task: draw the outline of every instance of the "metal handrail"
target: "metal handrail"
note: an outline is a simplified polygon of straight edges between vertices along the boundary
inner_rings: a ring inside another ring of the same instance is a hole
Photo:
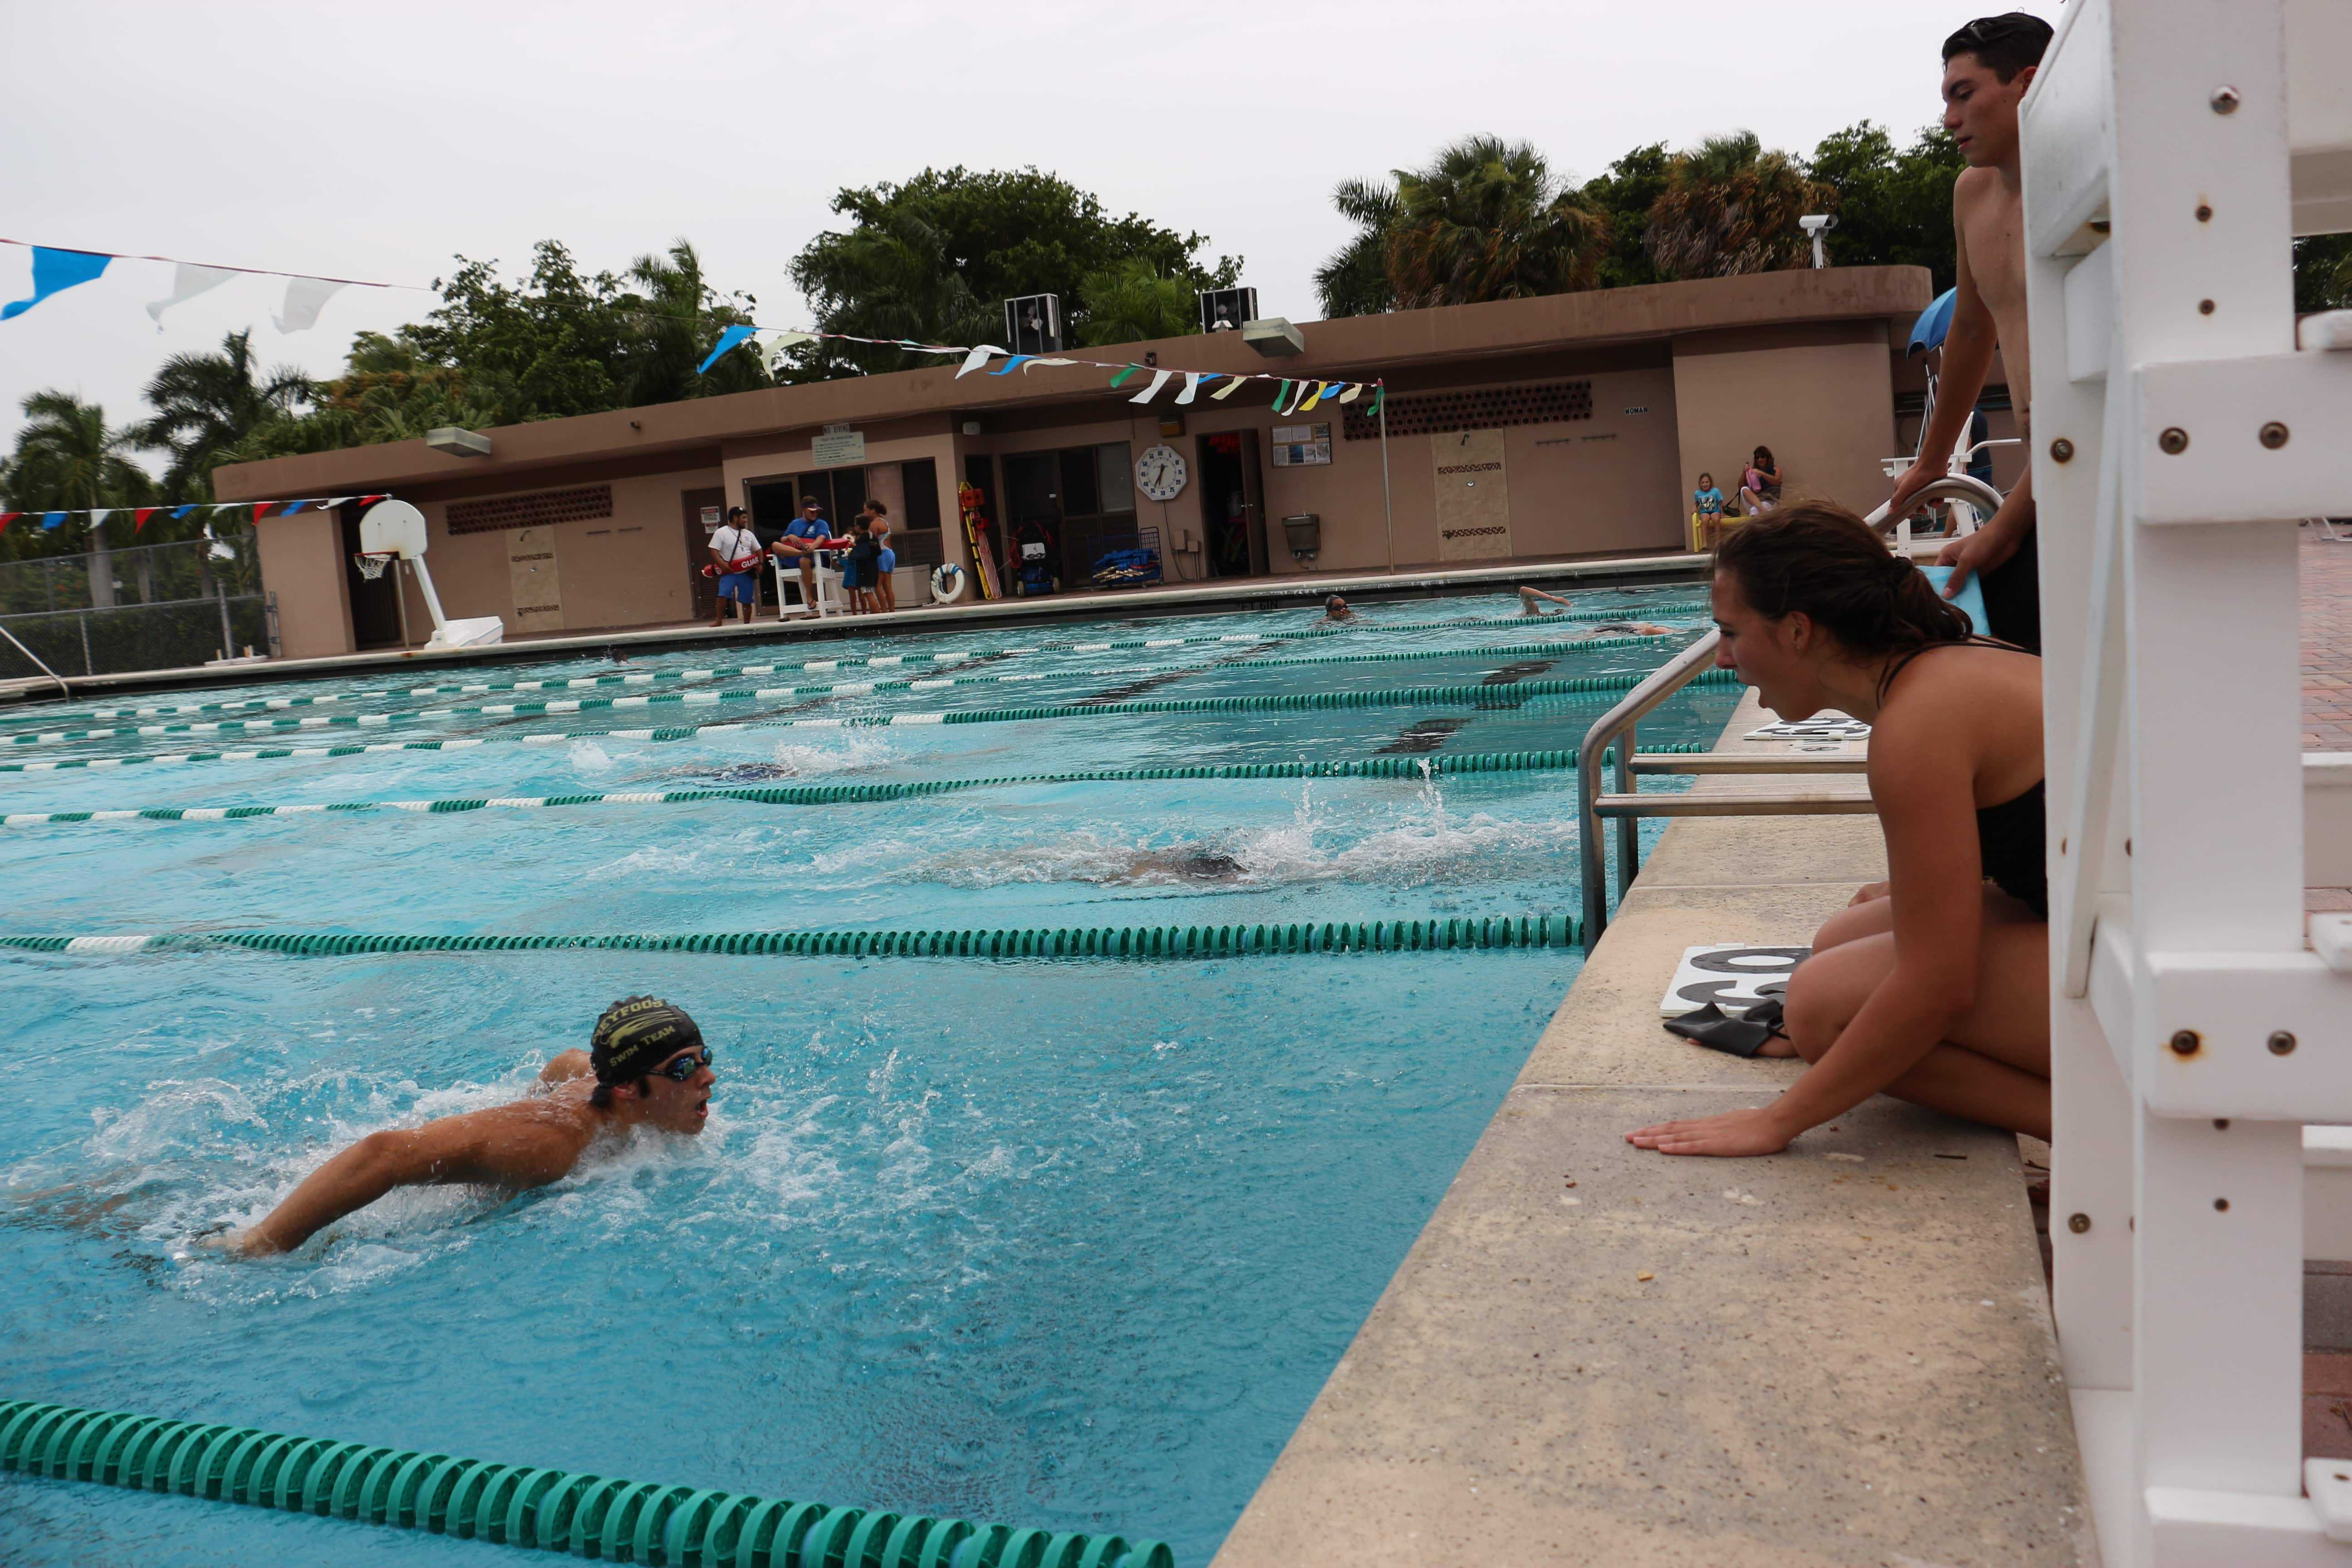
[[[71,697],[71,689],[66,680],[53,670],[4,626],[0,625],[0,637],[4,637],[46,675],[58,685],[61,691],[68,700]]]
[[[1608,924],[1607,858],[1597,809],[1604,759],[1614,743],[1615,794],[1629,795],[1636,791],[1633,755],[1637,723],[1715,663],[1721,632],[1714,628],[1644,679],[1591,727],[1579,748],[1577,780],[1581,874],[1582,932],[1587,950],[1597,942]],[[1967,475],[1947,475],[1930,481],[1913,497],[1905,516],[1923,503],[1949,499],[1967,500],[1991,516],[2002,502],[1999,490]],[[1630,886],[1638,864],[1639,818],[1631,815],[1616,817],[1620,887]],[[1863,521],[1884,532],[1891,521],[1888,506],[1883,503]]]

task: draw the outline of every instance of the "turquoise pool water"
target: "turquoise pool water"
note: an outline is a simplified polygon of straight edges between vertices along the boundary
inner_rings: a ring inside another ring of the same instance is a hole
[[[0,1341],[0,1394],[185,1415],[653,1479],[1169,1540],[1187,1565],[1212,1555],[1467,1152],[1575,970],[1569,952],[1314,955],[1160,963],[769,958],[581,952],[308,959],[184,951],[128,958],[1,954],[15,1014],[13,1115],[0,1131],[0,1268],[15,1283]],[[839,807],[703,804],[10,827],[0,834],[10,931],[85,934],[202,930],[538,932],[1284,921],[1571,911],[1577,907],[1571,772],[1393,778],[1034,784]],[[1517,699],[1513,683],[1651,668],[1675,643],[1502,658],[1482,650],[1573,637],[1593,624],[1486,625],[1514,600],[1381,605],[1339,637],[1262,644],[1302,617],[1259,614],[954,636],[947,673],[1037,672],[1040,681],[722,704],[660,723],[964,710],[1125,692],[1145,700],[1495,683],[1486,706],[1412,702],[1327,711],[1117,714],[1002,723],[756,729],[665,742],[609,737],[520,746],[508,737],[646,722],[624,713],[455,717],[410,724],[391,739],[483,736],[479,748],[0,773],[5,813],[652,791],[748,783],[894,782],[1096,769],[1570,748],[1611,695]],[[704,1137],[609,1148],[556,1187],[514,1199],[460,1188],[396,1195],[280,1260],[232,1264],[188,1248],[200,1227],[259,1216],[336,1146],[368,1131],[509,1099],[611,998],[664,993],[700,1018],[721,1073]],[[78,1485],[0,1477],[0,1556],[24,1563],[494,1561],[495,1547]],[[1712,738],[1738,693],[1694,688],[1643,729],[1649,744]],[[131,737],[9,748],[0,760],[89,761],[186,750],[185,738]],[[740,650],[737,662],[934,654],[937,637]],[[205,702],[405,687],[415,677],[190,694]],[[1005,649],[1176,635],[1254,640],[1089,653]],[[474,682],[583,678],[617,667],[582,659],[474,672]],[[1433,659],[1244,668],[1242,660],[1417,649]],[[502,698],[383,696],[336,710],[388,714]],[[1637,619],[1692,591],[1591,596]],[[634,674],[719,664],[709,652],[632,659]],[[853,677],[847,672],[717,680],[721,689]],[[1212,880],[1176,868],[1206,854],[1239,868]]]

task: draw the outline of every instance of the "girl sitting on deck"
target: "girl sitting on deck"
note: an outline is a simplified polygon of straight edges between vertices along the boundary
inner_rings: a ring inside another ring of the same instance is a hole
[[[1712,614],[1723,636],[1717,661],[1759,689],[1761,704],[1792,721],[1834,708],[1873,725],[1868,777],[1886,847],[1890,880],[1865,888],[1814,936],[1812,955],[1796,969],[1784,997],[1787,1038],[1769,1041],[1764,1054],[1802,1056],[1809,1069],[1769,1107],[1645,1127],[1626,1135],[1636,1145],[1675,1154],[1767,1155],[1881,1091],[1979,1122],[2048,1138],[2051,1103],[2040,659],[2009,646],[1971,636],[1968,618],[1856,516],[1831,503],[1800,500],[1736,531],[1717,552]]]

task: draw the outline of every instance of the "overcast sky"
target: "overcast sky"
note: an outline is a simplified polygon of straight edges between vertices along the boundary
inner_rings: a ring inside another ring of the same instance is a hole
[[[1041,167],[1160,224],[1209,237],[1204,255],[1238,254],[1267,314],[1315,319],[1311,271],[1349,233],[1328,200],[1335,182],[1418,164],[1446,141],[1477,132],[1533,141],[1560,174],[1587,178],[1628,147],[1746,127],[1793,152],[1865,117],[1907,135],[1937,116],[1939,40],[1990,0],[1576,0],[1251,5],[1203,24],[1190,8],[1031,0],[642,5],[480,3],[166,5],[1,1],[0,236],[36,243],[426,285],[459,253],[519,268],[538,238],[562,238],[586,270],[614,269],[682,235],[698,246],[715,283],[754,292],[763,325],[802,324],[788,260],[833,218],[826,205],[838,187],[905,178],[925,166]],[[346,289],[307,333],[273,330],[283,284],[244,279],[173,310],[159,333],[141,307],[169,293],[167,265],[119,260],[101,277],[0,326],[0,438],[12,438],[26,393],[54,386],[100,401],[118,424],[142,416],[141,389],[163,359],[251,325],[263,359],[331,374],[358,329],[390,330],[432,308],[429,293]],[[29,293],[30,252],[0,246],[0,300]],[[2055,21],[2057,0],[2011,0]]]

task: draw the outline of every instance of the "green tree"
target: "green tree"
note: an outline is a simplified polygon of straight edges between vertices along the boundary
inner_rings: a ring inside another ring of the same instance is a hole
[[[1832,210],[1837,193],[1811,178],[1784,153],[1764,150],[1753,132],[1709,138],[1695,149],[1675,155],[1669,167],[1666,188],[1651,209],[1644,244],[1661,278],[1689,279],[1730,276],[1810,265],[1810,243],[1796,223],[1805,214]]]
[[[18,431],[16,447],[5,468],[6,510],[27,510],[141,506],[153,500],[154,480],[131,454],[145,444],[138,426],[110,426],[101,405],[86,404],[71,394],[48,389],[28,395],[20,405],[26,422]],[[88,551],[91,604],[102,606],[114,604],[110,538],[115,522],[74,518],[58,531],[15,527],[0,537],[10,558]]]
[[[1822,139],[1809,163],[1810,177],[1835,191],[1838,226],[1826,236],[1827,252],[1832,266],[1916,265],[1929,268],[1937,293],[1954,286],[1956,261],[1951,190],[1966,162],[1940,124],[1921,128],[1908,148],[1898,151],[1887,131],[1865,120]]]
[[[2332,234],[2305,237],[2294,241],[2294,310],[2302,314],[2352,308],[2352,235]]]
[[[755,298],[740,291],[722,298],[708,282],[698,253],[690,242],[681,237],[664,254],[639,256],[625,276],[644,290],[618,297],[613,307],[622,324],[620,392],[623,405],[637,406],[760,388],[772,384],[759,358],[749,352],[730,352],[703,374],[697,369],[727,326],[754,324]]]
[[[1342,216],[1358,225],[1358,233],[1315,271],[1315,282],[1326,319],[1387,312],[1396,307],[1388,270],[1388,247],[1401,208],[1395,186],[1351,179],[1340,183],[1333,191],[1332,203]],[[1402,171],[1391,171],[1395,178],[1403,178]]]
[[[1578,191],[1561,189],[1533,145],[1475,135],[1442,150],[1427,169],[1398,174],[1398,214],[1388,247],[1388,275],[1399,306],[1407,309],[1537,296],[1594,288],[1610,247],[1610,219]]]
[[[457,258],[461,265],[451,278],[434,281],[444,304],[403,332],[423,363],[462,370],[475,395],[498,412],[499,424],[608,411],[623,405],[620,371],[627,326],[619,308],[622,287],[610,273],[583,276],[562,243],[546,239],[534,246],[532,269],[525,280],[510,285],[497,275],[495,261]]]
[[[1083,284],[1089,304],[1089,314],[1082,331],[1082,343],[1092,346],[1133,342],[1194,334],[1201,331],[1197,297],[1189,279],[1159,275],[1143,258],[1131,258],[1087,276]]]
[[[1587,203],[1607,215],[1611,222],[1611,248],[1599,271],[1601,287],[1634,286],[1660,281],[1644,242],[1651,211],[1667,187],[1672,158],[1664,142],[1655,142],[1629,151],[1611,164],[1607,173],[1586,183],[1581,191]]]
[[[839,191],[832,210],[852,220],[846,230],[820,233],[794,258],[790,273],[824,331],[950,344],[998,341],[1003,335],[1002,300],[1049,292],[1059,298],[1066,340],[1084,340],[1092,309],[1086,280],[1132,258],[1195,289],[1230,286],[1239,272],[1240,259],[1223,256],[1213,268],[1196,260],[1206,237],[1175,232],[1134,214],[1113,218],[1097,197],[1035,168],[974,173],[961,167],[925,170],[909,181]],[[868,372],[903,368],[902,352],[827,344],[818,357],[824,363]]]
[[[257,367],[249,330],[226,334],[218,353],[176,354],[166,360],[142,394],[154,414],[137,431],[139,445],[166,448],[172,456],[163,479],[163,492],[180,500],[210,500],[209,474],[223,454],[266,423],[283,418],[317,395],[312,381],[294,367],[280,365],[262,374]]]

